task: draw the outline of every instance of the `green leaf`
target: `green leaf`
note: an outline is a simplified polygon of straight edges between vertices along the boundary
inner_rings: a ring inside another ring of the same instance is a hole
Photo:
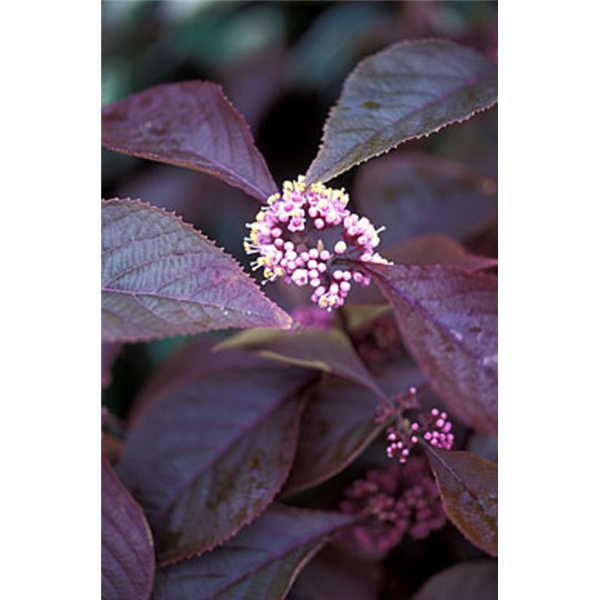
[[[447,515],[464,536],[477,547],[493,556],[498,556],[498,468],[497,464],[465,451],[445,451],[423,444],[426,451],[440,491]]]
[[[497,66],[481,54],[452,42],[441,40],[401,42],[361,61],[346,80],[337,105],[332,110],[325,125],[321,148],[306,173],[307,182],[328,181],[356,165],[390,150],[405,141],[435,132],[447,125],[465,120],[497,102]]]
[[[269,300],[233,258],[227,255],[199,232],[176,216],[144,203],[127,199],[114,199],[102,202],[102,334],[105,341],[142,341],[178,335],[193,334],[210,330],[259,326],[290,327],[293,321],[285,312]]]

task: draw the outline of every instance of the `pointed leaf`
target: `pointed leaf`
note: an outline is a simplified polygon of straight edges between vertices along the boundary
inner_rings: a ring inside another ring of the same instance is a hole
[[[308,404],[302,419],[298,448],[291,474],[284,487],[283,494],[294,493],[313,486],[326,480],[342,470],[346,466],[383,430],[384,425],[374,422],[375,412],[380,401],[375,395],[362,388],[342,380],[332,378],[322,381],[309,397]]]
[[[278,190],[262,155],[256,147],[248,125],[223,94],[221,87],[211,82],[199,81],[186,81],[179,83],[159,85],[102,107],[102,143],[106,148],[123,153],[206,172],[213,175],[263,201]]]
[[[310,372],[279,365],[250,356],[249,363],[206,372],[199,368],[199,376],[180,377],[155,389],[156,399],[148,401],[144,411],[137,419],[130,433],[118,466],[119,475],[144,508],[154,535],[159,562],[167,563],[205,552],[220,544],[250,522],[270,504],[287,477],[296,448],[302,403],[300,390],[307,382]]]
[[[338,330],[323,331],[308,328],[297,331],[281,331],[259,328],[244,331],[234,335],[217,346],[216,350],[224,348],[236,348],[256,351],[260,356],[318,370],[336,375],[364,387],[381,398],[385,396],[354,350],[351,342],[345,334]]]
[[[154,554],[151,533],[142,510],[115,475],[107,460],[102,458],[102,598],[106,600],[141,600],[149,598],[154,578]]]
[[[103,339],[110,341],[139,341],[217,329],[259,326],[288,327],[293,323],[288,315],[264,296],[260,289],[235,261],[192,227],[174,215],[138,201],[115,199],[102,202],[102,323]]]
[[[446,125],[467,119],[480,110],[490,107],[497,102],[497,66],[482,55],[470,49],[446,40],[403,41],[361,61],[345,81],[340,98],[328,117],[320,150],[308,169],[307,182],[328,181],[360,163],[388,151],[405,141],[435,132]]]
[[[408,349],[434,391],[455,415],[474,428],[489,433],[497,433],[498,403],[498,307],[497,278],[488,274],[466,272],[454,268],[439,266],[410,266],[361,263],[365,271],[373,275],[381,290],[392,305],[401,334]]]
[[[264,514],[221,547],[203,556],[161,569],[157,574],[153,600],[171,600],[179,598],[192,598],[196,600],[256,600],[260,599],[277,600],[284,598],[299,572],[335,531],[351,523],[354,518],[337,513],[293,508],[273,505]]]
[[[498,556],[498,468],[497,464],[465,451],[450,451],[440,450],[424,444],[444,505],[447,515],[466,538],[479,548],[493,556]]]

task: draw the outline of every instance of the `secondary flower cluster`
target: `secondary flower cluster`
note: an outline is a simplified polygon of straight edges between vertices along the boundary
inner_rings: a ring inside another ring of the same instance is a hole
[[[414,539],[423,539],[433,531],[443,527],[447,519],[438,490],[428,468],[426,460],[422,457],[416,457],[403,468],[397,463],[384,470],[370,470],[364,479],[354,481],[351,487],[345,491],[344,498],[340,504],[340,510],[347,514],[367,514],[367,519],[351,529],[352,536],[362,552],[372,556],[380,556],[399,543],[407,533]]]
[[[357,269],[341,263],[339,259],[349,259],[357,261],[387,263],[375,250],[380,241],[378,233],[384,228],[376,230],[368,219],[352,213],[347,207],[349,199],[344,190],[328,188],[319,182],[307,186],[302,175],[297,180],[284,182],[282,194],[273,194],[256,216],[254,222],[249,224],[250,234],[243,243],[246,253],[258,253],[258,257],[253,263],[253,269],[263,268],[265,281],[274,281],[278,278],[298,286],[310,286],[313,290],[310,300],[320,307],[331,310],[342,305],[350,290],[352,281],[366,287],[370,284],[370,278]]]
[[[387,449],[387,457],[392,458],[398,457],[399,462],[403,464],[407,462],[413,448],[421,439],[435,447],[447,450],[452,448],[454,440],[454,435],[451,431],[452,425],[446,413],[433,407],[427,414],[420,409],[417,397],[417,390],[413,387],[404,395],[398,395],[395,399],[395,407],[385,404],[380,406],[376,418],[377,422],[384,422],[393,417],[392,423],[388,426],[386,431],[388,444]],[[406,416],[407,411],[415,412],[415,416],[411,419]]]

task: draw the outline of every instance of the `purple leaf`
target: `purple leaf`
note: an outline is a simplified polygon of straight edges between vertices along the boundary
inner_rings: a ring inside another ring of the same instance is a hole
[[[375,439],[384,428],[385,424],[376,423],[374,419],[380,400],[377,396],[367,390],[342,380],[331,378],[321,382],[314,388],[302,417],[298,447],[292,470],[283,490],[285,494],[299,491],[311,487],[328,479],[341,471],[348,465]],[[387,392],[391,382],[396,392],[403,391],[421,380],[417,369],[406,364],[402,364],[393,372],[393,384],[389,379],[380,383]]]
[[[149,598],[153,583],[155,566],[152,537],[142,509],[133,499],[118,479],[107,461],[102,459],[102,598],[106,600],[141,600]]]
[[[154,399],[146,399],[145,408],[133,424],[118,467],[118,474],[144,508],[154,535],[159,561],[164,564],[203,553],[222,543],[251,521],[270,504],[288,475],[296,448],[300,415],[303,406],[301,390],[311,378],[310,372],[269,362],[249,355],[244,364],[236,354],[231,365],[211,370],[198,369],[198,373],[180,374],[170,383],[166,381],[154,388]]]
[[[256,147],[247,123],[226,98],[220,86],[213,83],[201,81],[187,81],[179,83],[159,85],[102,107],[102,143],[106,148],[123,153],[206,172],[213,175],[263,201],[278,190],[262,155]]]
[[[410,266],[361,263],[365,271],[372,275],[391,304],[405,344],[433,390],[456,416],[472,427],[483,432],[497,434],[498,404],[498,314],[497,277],[480,273],[473,273],[442,266]]]
[[[460,563],[433,575],[410,600],[498,600],[498,563],[490,560],[477,560]]]
[[[468,540],[482,550],[493,556],[498,556],[498,468],[497,464],[465,451],[446,451],[424,444],[444,505],[447,515]]]
[[[351,342],[345,334],[338,330],[322,331],[308,328],[297,331],[280,331],[260,328],[242,331],[218,345],[216,349],[229,348],[252,350],[264,357],[333,374],[364,387],[380,398],[386,398],[384,394],[354,350]]]
[[[173,600],[177,598],[192,598],[196,600],[278,600],[284,597],[300,571],[335,531],[351,523],[353,518],[339,513],[301,509],[273,505],[249,526],[219,548],[200,557],[178,563],[158,571],[153,596],[154,600]]]
[[[381,598],[380,590],[384,579],[384,571],[382,563],[361,560],[331,544],[324,547],[308,564],[301,572],[290,593],[289,599],[300,600],[335,600],[339,599],[354,600],[377,600]]]
[[[138,201],[115,199],[102,202],[102,323],[103,339],[107,341],[140,341],[218,329],[260,326],[291,327],[292,318],[265,297],[259,288],[234,260],[192,227],[174,215]]]
[[[357,212],[366,215],[373,223],[390,224],[381,241],[387,245],[419,235],[436,233],[443,234],[459,239],[465,239],[481,232],[492,223],[497,214],[497,184],[494,178],[484,176],[468,165],[459,162],[417,153],[387,155],[362,166],[358,171],[353,197],[357,205]]]
[[[290,494],[311,487],[328,479],[339,472],[361,453],[383,429],[385,425],[374,422],[375,412],[380,401],[373,393],[342,380],[332,379],[325,380],[319,384],[309,397],[308,404],[302,419],[298,449],[290,477],[284,487],[283,493]]]
[[[403,41],[361,61],[346,80],[339,100],[332,110],[325,126],[320,150],[307,171],[307,183],[318,181],[326,182],[362,162],[390,150],[405,141],[435,132],[447,125],[467,119],[477,112],[497,103],[497,67],[484,56],[468,48],[444,40]]]

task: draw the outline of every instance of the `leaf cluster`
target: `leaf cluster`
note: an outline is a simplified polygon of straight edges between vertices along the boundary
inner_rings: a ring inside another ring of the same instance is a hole
[[[178,349],[160,362],[135,396],[123,422],[111,413],[104,413],[102,472],[102,581],[104,598],[322,599],[333,582],[344,598],[378,598],[383,563],[363,561],[335,544],[336,535],[356,524],[362,516],[342,514],[337,508],[343,486],[371,466],[384,464],[383,423],[374,420],[378,405],[417,385],[426,390],[427,401],[443,405],[458,423],[461,449],[447,452],[423,445],[450,522],[443,539],[468,558],[445,565],[416,592],[414,599],[493,598],[497,573],[497,458],[480,456],[472,439],[494,445],[498,428],[497,259],[465,245],[494,224],[497,194],[493,179],[473,165],[412,151],[393,151],[397,146],[473,117],[497,102],[497,69],[494,62],[479,52],[447,40],[427,39],[393,44],[359,62],[346,79],[325,123],[321,145],[306,171],[308,180],[326,182],[356,168],[355,203],[360,211],[387,226],[387,248],[381,251],[392,264],[354,264],[375,282],[331,316],[330,327],[322,329],[300,323],[294,311],[299,299],[263,290],[232,255],[176,214],[139,198],[117,197],[102,200],[102,332],[107,361],[103,383],[109,388],[114,357],[133,343],[178,339]],[[192,80],[155,86],[102,106],[102,145],[111,151],[204,173],[242,191],[256,210],[278,187],[245,119],[216,83]],[[211,207],[214,212],[230,210],[224,201]],[[197,202],[203,203],[203,188],[197,188]]]

